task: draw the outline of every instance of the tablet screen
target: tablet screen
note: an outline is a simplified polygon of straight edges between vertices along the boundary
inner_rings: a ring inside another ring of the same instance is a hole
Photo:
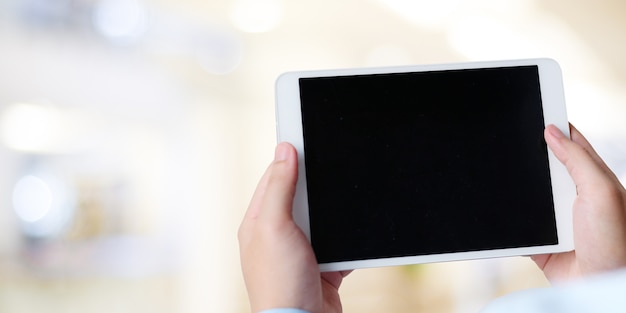
[[[307,78],[299,78],[310,227],[310,239],[319,263],[547,245],[557,244],[557,234],[546,143],[543,139],[544,124],[538,67],[530,66]]]

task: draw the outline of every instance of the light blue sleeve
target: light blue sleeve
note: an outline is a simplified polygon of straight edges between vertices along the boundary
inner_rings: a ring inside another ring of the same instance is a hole
[[[483,313],[594,313],[598,312],[607,313],[626,313],[626,270],[619,271],[589,278],[582,279],[573,283],[557,285],[551,288],[529,290],[511,294],[495,300],[480,312]]]
[[[277,309],[273,309],[265,310],[258,313],[309,313],[308,311],[300,310],[301,309],[283,308],[275,308]]]

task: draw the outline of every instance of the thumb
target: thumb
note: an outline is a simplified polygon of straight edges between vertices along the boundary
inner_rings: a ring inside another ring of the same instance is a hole
[[[291,144],[285,143],[281,143],[276,147],[275,154],[275,158],[265,174],[266,184],[267,183],[259,214],[259,219],[263,219],[269,222],[278,222],[292,219],[292,207],[298,173],[297,152]]]
[[[597,185],[606,183],[607,177],[607,169],[604,163],[593,149],[580,133],[575,128],[571,127],[572,137],[578,141],[571,140],[566,136],[555,125],[548,125],[545,131],[545,138],[548,145],[560,162],[564,164],[575,184],[579,193],[585,185]]]

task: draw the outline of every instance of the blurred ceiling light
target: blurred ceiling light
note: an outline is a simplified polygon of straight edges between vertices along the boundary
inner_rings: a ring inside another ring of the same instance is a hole
[[[381,4],[400,16],[420,27],[430,29],[434,29],[444,27],[451,19],[461,3],[461,0],[440,0],[436,1],[422,0],[378,0]]]
[[[16,214],[19,219],[22,230],[26,236],[34,238],[43,238],[52,237],[60,234],[67,226],[73,215],[75,210],[76,198],[74,194],[67,185],[60,180],[40,170],[36,170],[32,173],[25,174],[14,186],[12,197],[13,207]]]
[[[51,105],[42,105],[23,103],[15,103],[0,112],[0,142],[9,148],[17,151],[29,153],[42,154],[75,153],[87,149],[97,144],[93,139],[101,128],[99,120],[80,111],[59,108]]]
[[[112,41],[116,43],[126,44],[135,41],[147,31],[147,15],[145,7],[138,0],[100,0],[95,7],[92,19],[92,23],[98,32]]]
[[[15,212],[22,221],[30,223],[35,222],[43,218],[49,212],[52,205],[52,192],[47,184],[41,179],[32,175],[28,175],[21,178],[14,187],[13,194],[13,203]]]
[[[230,16],[231,20],[236,27],[245,32],[255,33],[259,33],[271,31],[279,25],[283,18],[283,6],[280,0],[236,0],[232,8]]]
[[[0,117],[0,134],[3,141],[8,147],[18,151],[33,152],[47,152],[55,149],[64,141],[64,137],[69,133],[67,122],[62,113],[53,108],[31,104],[21,103],[10,105]]]

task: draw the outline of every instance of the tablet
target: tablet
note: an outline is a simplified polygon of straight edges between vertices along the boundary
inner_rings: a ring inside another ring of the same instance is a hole
[[[573,250],[572,211],[575,188],[566,170],[547,147],[543,135],[545,125],[554,124],[569,136],[561,72],[558,64],[550,58],[456,64],[289,72],[280,76],[276,82],[277,140],[292,143],[298,151],[299,171],[293,213],[295,221],[308,237],[322,271],[471,259],[560,252]]]

